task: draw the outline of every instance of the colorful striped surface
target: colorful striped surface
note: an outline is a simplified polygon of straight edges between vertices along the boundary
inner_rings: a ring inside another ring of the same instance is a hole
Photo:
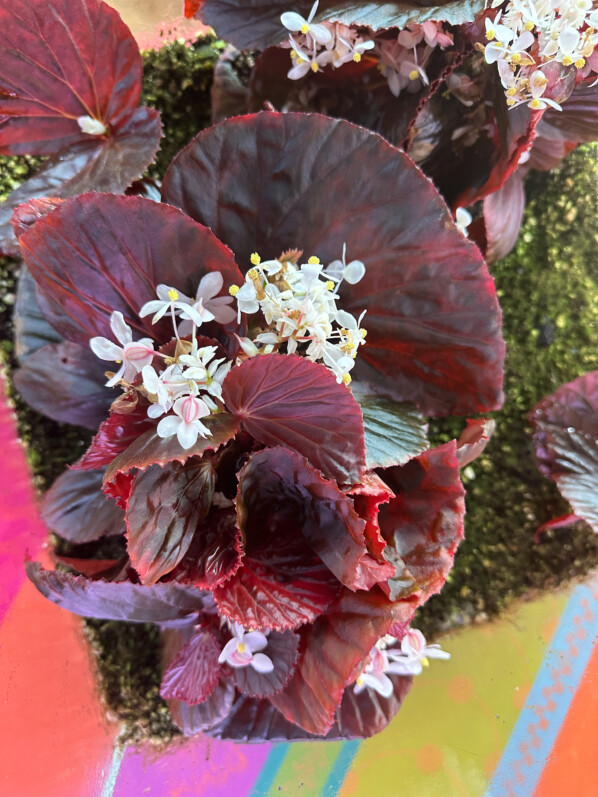
[[[278,797],[282,795],[357,797],[448,797],[563,797],[592,797],[596,795],[595,733],[598,698],[598,581],[520,603],[500,620],[454,632],[441,641],[452,657],[449,662],[434,662],[419,678],[399,715],[384,733],[364,742],[241,745],[198,738],[177,742],[164,751],[151,746],[118,748],[115,743],[118,727],[106,721],[94,680],[93,668],[77,618],[44,600],[23,577],[22,563],[27,551],[36,555],[44,540],[23,452],[17,440],[12,416],[4,401],[0,401],[0,706],[2,737],[0,793],[16,797],[140,797],[218,797]]]

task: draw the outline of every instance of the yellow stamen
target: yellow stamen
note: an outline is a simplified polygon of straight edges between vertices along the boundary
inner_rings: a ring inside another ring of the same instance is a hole
[[[516,95],[517,94],[517,90],[516,87],[511,87],[506,91],[507,96],[512,97]]]
[[[521,62],[521,55],[518,53],[514,53],[511,57],[511,63],[517,64]]]
[[[349,385],[350,384],[352,380],[351,376],[348,373],[343,375],[342,380],[345,385]]]
[[[301,28],[301,33],[305,35],[306,34],[309,32],[309,25],[306,23],[304,23]]]
[[[177,301],[179,298],[179,294],[175,289],[171,288],[168,292],[168,298],[173,302]]]
[[[506,102],[508,106],[512,106],[516,104],[515,103],[516,101],[512,98],[508,97],[510,98],[507,98]]]
[[[316,61],[312,61],[311,64],[311,71],[315,73],[317,73],[319,70],[319,66],[317,62]]]
[[[291,59],[295,60],[298,56],[297,52],[295,49],[291,49],[290,53]]]
[[[362,60],[362,56],[361,53],[357,52],[353,54],[353,61],[357,63],[358,63]]]
[[[358,686],[362,686],[364,682],[362,677],[360,676],[359,676],[356,681],[356,682]]]
[[[425,667],[427,667],[429,666],[429,662],[428,658],[424,657],[421,661],[422,661],[422,665]]]
[[[360,328],[359,331],[361,335],[362,338],[365,338],[367,335],[367,329],[363,328]]]
[[[495,37],[495,31],[491,29],[489,29],[486,33],[486,39],[489,41],[493,40]]]
[[[573,60],[571,56],[567,55],[565,55],[562,60],[562,64],[566,66],[572,65],[573,61]]]
[[[585,65],[586,62],[584,58],[578,58],[580,59],[576,60],[574,64],[577,69],[582,69]]]
[[[530,107],[535,110],[539,109],[541,105],[540,101],[538,98],[534,98],[530,103]]]
[[[252,281],[258,278],[258,273],[256,269],[255,268],[251,268],[247,273],[247,277]]]
[[[261,260],[261,258],[257,252],[251,253],[250,260],[253,266],[256,266],[260,264]]]
[[[232,296],[236,296],[240,290],[239,286],[235,285],[231,285],[228,290],[229,290],[229,294]]]
[[[332,280],[328,280],[326,283],[326,288],[330,291],[334,290],[334,288],[335,286],[333,281]]]
[[[417,79],[419,77],[419,73],[418,71],[414,69],[409,74],[409,80],[413,81]]]
[[[533,22],[531,21],[529,21],[525,24],[524,29],[529,32],[533,30],[534,28],[535,27]]]
[[[316,256],[311,256],[308,260],[308,264],[316,264],[314,265],[320,264],[320,259]]]
[[[115,360],[116,364],[121,364],[122,362],[122,360],[116,360],[116,362]]]
[[[237,648],[239,653],[244,653],[246,648],[246,645],[242,642],[240,642]]]

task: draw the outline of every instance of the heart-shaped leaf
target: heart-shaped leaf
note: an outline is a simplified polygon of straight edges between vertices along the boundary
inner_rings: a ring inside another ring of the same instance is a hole
[[[132,563],[144,584],[150,585],[174,569],[186,553],[199,525],[209,512],[214,491],[215,475],[210,461],[202,460],[184,465],[170,463],[164,467],[154,465],[138,473],[132,485],[126,512],[128,552]]]
[[[270,354],[252,358],[229,372],[223,384],[223,395],[227,408],[240,419],[245,430],[258,441],[269,446],[281,445],[298,452],[329,477],[341,483],[357,482],[365,469],[365,453],[363,439],[363,425],[359,407],[345,384],[338,384],[333,374],[326,367],[299,356]]]
[[[192,705],[204,702],[214,690],[219,680],[220,666],[218,659],[220,652],[220,646],[214,636],[207,629],[200,629],[181,650],[165,670],[162,679],[160,691],[161,698],[180,700]]]
[[[424,415],[463,414],[491,409],[500,406],[504,347],[500,331],[500,313],[495,288],[477,247],[457,231],[439,194],[406,155],[376,135],[347,122],[312,114],[264,113],[232,119],[201,132],[173,162],[164,180],[163,197],[209,228],[234,251],[239,263],[246,264],[255,250],[266,260],[294,247],[318,256],[324,264],[339,258],[346,243],[347,258],[362,260],[367,270],[359,284],[340,286],[340,306],[357,317],[366,309],[364,325],[368,331],[367,343],[360,348],[352,376],[398,401],[413,401]]]
[[[137,334],[169,340],[172,326],[165,322],[152,326],[150,317],[139,319],[138,312],[143,303],[156,299],[155,288],[160,283],[173,285],[185,294],[194,296],[200,279],[209,272],[220,271],[224,279],[224,290],[242,279],[230,251],[215,238],[211,231],[194,222],[175,209],[144,198],[91,193],[67,200],[52,213],[42,218],[19,238],[23,256],[37,284],[41,309],[55,329],[68,339],[87,347],[91,337],[98,335],[111,339],[110,318],[112,312],[118,310]]]
[[[35,282],[26,267],[22,266],[19,277],[13,316],[15,355],[19,363],[23,365],[28,356],[47,344],[52,343],[60,343],[62,338],[50,325],[41,311],[37,299]]]

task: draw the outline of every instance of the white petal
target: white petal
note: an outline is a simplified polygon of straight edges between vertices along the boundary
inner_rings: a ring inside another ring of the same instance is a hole
[[[107,131],[107,126],[100,121],[88,115],[84,115],[77,118],[78,125],[83,132],[90,135],[104,135]]]
[[[150,314],[151,313],[155,313],[164,307],[164,301],[153,300],[146,303],[140,308],[138,315],[142,318]]]
[[[132,342],[132,333],[130,328],[125,322],[123,314],[118,311],[114,311],[111,316],[110,323],[111,329],[117,339],[123,346]]]
[[[232,322],[236,319],[236,311],[231,303],[233,297],[219,297],[208,302],[207,308],[213,315],[215,321],[221,324],[228,324]]]
[[[167,438],[177,434],[178,429],[182,421],[177,417],[171,415],[162,419],[159,423],[156,430],[158,435],[163,438]]]
[[[223,277],[221,273],[216,271],[207,274],[202,278],[199,284],[196,296],[196,301],[203,297],[205,303],[205,301],[214,297],[221,291],[223,284]]]
[[[264,673],[268,673],[273,671],[274,667],[272,660],[264,654],[260,653],[256,653],[251,660],[251,665],[257,672]]]
[[[357,330],[357,324],[356,320],[352,315],[347,312],[343,310],[339,310],[336,315],[336,319],[339,324],[343,327],[350,330]]]
[[[438,646],[433,645],[426,648],[425,653],[426,657],[430,658],[443,659],[445,660],[450,659],[450,653],[443,650]]]
[[[89,344],[92,351],[98,358],[114,362],[117,362],[123,360],[124,352],[123,348],[103,337],[98,336],[90,339]]]
[[[284,27],[288,30],[295,32],[300,31],[303,26],[307,22],[304,17],[294,12],[286,12],[281,15],[280,19]]]
[[[332,35],[329,29],[323,24],[314,24],[309,26],[309,36],[313,38],[318,44],[325,45],[332,41]]]
[[[296,80],[304,77],[310,70],[310,63],[303,61],[301,63],[293,67],[287,74],[288,79],[292,80]],[[259,304],[256,310],[246,311],[247,312],[255,312],[259,308]]]
[[[234,637],[228,641],[220,654],[218,658],[218,662],[222,663],[228,660],[228,659],[236,650],[238,646],[239,640],[237,637]]]
[[[245,634],[244,641],[253,653],[263,650],[268,645],[268,639],[262,632],[256,631],[252,631]]]
[[[360,260],[355,260],[350,262],[344,270],[343,274],[345,281],[352,285],[359,282],[363,277],[365,273],[365,265]]]
[[[157,418],[164,414],[165,410],[158,402],[152,404],[148,407],[147,412],[148,417],[153,418]]]
[[[190,423],[181,420],[176,433],[179,442],[183,449],[187,450],[193,446],[197,441],[199,434],[198,426],[202,426],[196,422]]]

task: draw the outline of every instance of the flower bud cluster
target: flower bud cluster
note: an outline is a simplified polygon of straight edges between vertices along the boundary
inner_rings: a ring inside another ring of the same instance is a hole
[[[328,66],[338,68],[351,61],[359,63],[368,50],[377,61],[379,70],[386,77],[390,89],[394,96],[398,96],[404,88],[413,93],[429,83],[425,68],[431,54],[438,45],[443,49],[453,44],[452,36],[444,30],[443,23],[429,21],[422,24],[412,24],[398,34],[396,39],[375,36],[367,37],[356,28],[337,22],[313,22],[319,4],[316,0],[307,19],[294,12],[286,12],[281,15],[281,22],[289,32],[289,37],[281,46],[291,49],[292,67],[286,76],[294,81]]]
[[[504,13],[500,10],[492,19],[486,18],[485,22],[487,43],[484,49],[486,63],[496,63],[509,107],[515,107],[526,102],[533,110],[540,110],[549,106],[561,111],[560,105],[544,95],[549,82],[546,72],[547,65],[555,62],[580,71],[583,78],[598,70],[598,58],[593,54],[598,43],[598,11],[594,10],[592,0],[510,0]],[[502,0],[493,0],[493,8],[503,4]]]
[[[365,312],[357,319],[349,313],[336,307],[341,283],[357,284],[365,274],[365,266],[359,259],[346,263],[346,246],[342,258],[334,261],[325,269],[317,257],[310,257],[306,263],[298,264],[299,252],[288,253],[277,259],[263,262],[257,252],[251,256],[252,268],[248,271],[243,287],[233,286],[230,291],[237,301],[239,320],[242,313],[253,314],[260,310],[267,326],[259,329],[257,336],[239,339],[243,350],[249,356],[283,350],[287,353],[300,353],[314,362],[321,361],[336,375],[338,382],[351,383],[350,371],[353,367],[359,346],[365,342],[366,330],[360,327]]]

